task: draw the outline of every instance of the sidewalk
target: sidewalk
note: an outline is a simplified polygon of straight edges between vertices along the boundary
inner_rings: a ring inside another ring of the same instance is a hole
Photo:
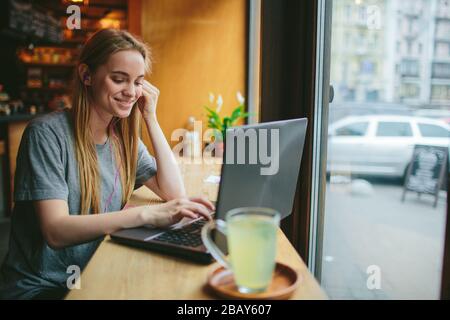
[[[405,202],[401,203],[402,186],[377,182],[367,194],[353,194],[349,184],[327,185],[322,277],[322,285],[331,298],[344,299],[435,299],[439,298],[445,225],[446,193],[441,192],[437,208],[433,208],[434,197],[423,194],[419,200],[414,193],[408,193]],[[378,265],[381,271],[381,290],[368,290],[366,283],[368,278],[367,269],[371,265]]]

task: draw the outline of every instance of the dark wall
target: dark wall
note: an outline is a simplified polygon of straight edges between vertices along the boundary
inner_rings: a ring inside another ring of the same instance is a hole
[[[18,65],[18,60],[16,56],[16,51],[19,44],[10,37],[0,36],[0,83],[4,85],[4,90],[13,98],[19,98],[19,88],[22,84],[20,81],[21,77],[20,72],[21,72]]]

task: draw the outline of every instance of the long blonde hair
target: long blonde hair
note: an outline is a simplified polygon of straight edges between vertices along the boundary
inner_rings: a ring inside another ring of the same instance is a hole
[[[101,212],[101,194],[99,172],[96,149],[89,126],[92,109],[89,107],[88,88],[76,71],[71,109],[75,142],[75,147],[78,164],[80,186],[81,214],[89,214],[89,208],[93,214]],[[135,104],[128,118],[121,119],[114,116],[109,126],[109,137],[114,150],[116,162],[119,166],[122,189],[122,206],[128,201],[134,189],[138,150],[138,142],[140,126],[140,112]],[[117,52],[125,50],[135,50],[142,54],[144,59],[147,73],[151,65],[150,52],[146,45],[126,31],[113,29],[104,29],[97,32],[87,40],[80,54],[79,64],[86,64],[92,74],[101,65],[107,62],[110,56]]]

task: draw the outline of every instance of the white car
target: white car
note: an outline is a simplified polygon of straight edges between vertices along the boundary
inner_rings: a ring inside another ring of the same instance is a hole
[[[445,122],[428,118],[407,116],[379,115],[371,116],[351,116],[337,121],[329,126],[327,172],[342,174],[353,174],[394,177],[404,177],[412,156],[415,144],[449,147],[450,141],[450,127]]]

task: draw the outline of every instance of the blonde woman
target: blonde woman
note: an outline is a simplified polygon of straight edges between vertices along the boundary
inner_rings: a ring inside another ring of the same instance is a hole
[[[9,250],[0,272],[0,297],[8,299],[62,298],[67,290],[68,267],[75,265],[83,269],[95,251],[104,236],[117,230],[149,224],[162,227],[175,223],[184,217],[195,218],[202,216],[209,219],[213,205],[204,198],[187,198],[176,161],[157,121],[156,110],[159,90],[143,79],[151,64],[148,50],[144,44],[127,32],[107,29],[96,33],[86,43],[80,56],[73,92],[72,109],[48,114],[31,122],[24,133],[18,154],[14,196],[15,206],[12,216]],[[122,210],[136,186],[145,185],[167,202],[159,205],[138,207]],[[140,113],[143,118],[154,148],[155,158],[151,156],[138,136]]]

